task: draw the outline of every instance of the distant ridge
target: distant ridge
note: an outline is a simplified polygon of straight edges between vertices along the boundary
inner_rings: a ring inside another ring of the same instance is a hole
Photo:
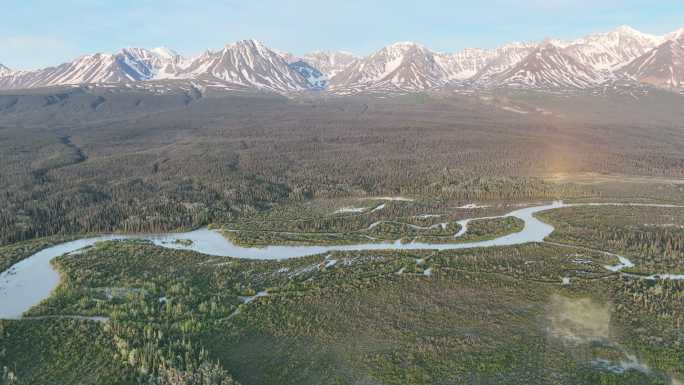
[[[468,49],[455,53],[435,52],[420,44],[411,42],[394,43],[360,59],[347,52],[312,52],[301,57],[272,49],[257,40],[242,40],[191,59],[185,58],[168,48],[127,48],[113,54],[99,53],[84,56],[57,66],[32,71],[12,70],[0,64],[0,89],[16,89],[78,84],[139,82],[170,79],[201,80],[243,89],[256,89],[280,93],[322,91],[337,93],[376,92],[418,92],[455,84],[476,88],[505,87],[540,89],[589,89],[617,79],[676,89],[684,87],[684,28],[662,36],[645,34],[625,25],[609,32],[592,34],[573,41],[547,39],[540,43],[511,43],[495,49]]]
[[[680,88],[684,87],[684,34],[680,33],[673,35],[674,40],[669,40],[648,52],[630,63],[624,68],[624,72],[631,77],[639,82],[662,87],[675,88]]]

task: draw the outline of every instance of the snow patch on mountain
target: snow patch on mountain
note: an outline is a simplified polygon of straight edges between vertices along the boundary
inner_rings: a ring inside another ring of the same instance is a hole
[[[301,59],[315,68],[330,78],[341,72],[359,58],[350,53],[342,51],[317,51],[304,55]]]
[[[624,68],[624,73],[639,82],[661,87],[672,88],[684,88],[684,33],[673,40],[669,40],[641,56],[632,62]]]
[[[407,91],[426,90],[445,84],[448,80],[448,73],[436,57],[436,53],[419,44],[411,42],[399,42],[386,47],[363,59],[355,61],[344,70],[333,77],[330,82],[331,89],[382,89],[387,88]]]
[[[486,62],[484,66],[480,68],[476,75],[470,78],[478,83],[485,83],[493,76],[509,69],[520,62],[536,49],[538,45],[533,43],[515,42],[487,52]]]
[[[684,28],[662,36],[648,35],[625,25],[609,32],[592,34],[576,40],[549,39],[541,43],[511,43],[495,49],[467,49],[454,53],[439,53],[413,42],[395,43],[363,58],[344,52],[314,52],[301,56],[274,50],[255,40],[245,40],[230,44],[219,50],[205,52],[195,58],[185,58],[169,48],[161,47],[151,49],[127,48],[113,54],[103,53],[82,56],[70,62],[47,68],[31,71],[12,70],[0,64],[0,89],[10,89],[93,83],[129,83],[156,80],[186,79],[233,89],[262,89],[281,93],[328,89],[335,93],[376,92],[397,91],[401,93],[435,89],[452,83],[467,87],[507,87],[584,89],[615,79],[667,87],[682,87],[682,45]]]
[[[667,34],[664,37],[664,42],[668,41],[672,41],[679,40],[683,37],[684,37],[684,28],[682,28]]]
[[[171,60],[175,58],[180,56],[178,53],[173,50],[166,47],[159,47],[151,49],[151,52],[159,57],[167,60]]]
[[[510,69],[494,76],[489,81],[487,85],[497,87],[507,87],[541,89],[588,89],[607,80],[600,73],[592,68],[581,63],[563,52],[562,48],[548,42],[539,47],[524,59]]]
[[[310,87],[309,82],[295,70],[291,68],[282,56],[274,51],[269,49],[261,42],[254,40],[244,40],[225,46],[222,50],[214,52],[208,51],[195,60],[177,74],[178,77],[191,78],[211,78],[239,85],[280,92],[305,90]]]
[[[436,55],[436,59],[441,66],[445,69],[448,74],[449,79],[456,80],[463,80],[471,78],[487,64],[487,61],[491,59],[492,55],[491,51],[480,49],[465,49],[454,54],[440,54]]]
[[[5,76],[9,76],[13,71],[9,68],[1,64],[0,65],[0,77]]]
[[[138,48],[126,48],[115,54],[99,53],[82,56],[71,62],[65,63],[58,66],[32,71],[14,71],[7,74],[0,74],[0,88],[27,88],[60,85],[92,83],[116,83],[157,79],[173,76],[171,74],[177,71],[181,62],[180,56],[169,58],[149,50]]]
[[[318,90],[323,90],[327,88],[328,84],[328,77],[305,61],[301,60],[288,64],[293,69],[306,79],[311,89]]]
[[[603,33],[593,34],[581,39],[572,42],[564,47],[564,52],[583,64],[588,65],[598,70],[606,70],[610,71],[623,66],[662,43],[663,38],[656,36],[642,33],[630,27],[622,26],[615,30],[607,33]]]

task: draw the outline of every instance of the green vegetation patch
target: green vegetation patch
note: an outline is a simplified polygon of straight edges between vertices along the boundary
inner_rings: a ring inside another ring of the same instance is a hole
[[[11,321],[0,320],[0,371],[3,376],[0,383],[23,385],[37,384],[46,385],[129,385],[137,384],[134,371],[119,358],[111,336],[104,331],[102,324],[90,321],[62,319],[47,319],[43,320]]]
[[[462,227],[456,222],[465,216],[486,215],[478,209],[477,213],[466,210],[455,209],[455,202],[436,200],[414,201],[389,201],[369,199],[371,200],[351,200],[357,204],[373,203],[361,212],[346,212],[332,211],[336,207],[350,204],[348,200],[335,201],[327,200],[318,201],[314,204],[302,204],[291,207],[278,206],[268,211],[225,225],[223,234],[237,244],[245,246],[265,246],[277,244],[304,245],[328,245],[391,242],[399,240],[406,242],[445,243],[460,243],[487,240],[522,231],[525,222],[517,218],[508,217],[474,220],[469,223],[468,230],[463,236],[455,237]],[[495,209],[488,209],[484,212],[500,212],[512,209],[502,206]]]
[[[636,266],[628,271],[636,273],[655,274],[661,273],[684,274],[684,208],[621,206],[589,206],[557,209],[537,214],[539,218],[553,225],[556,230],[548,237],[550,241],[607,251],[622,255],[633,261]]]
[[[543,244],[466,250],[341,252],[284,261],[254,261],[205,256],[189,251],[161,249],[145,241],[117,241],[98,244],[82,253],[55,259],[64,279],[51,298],[31,311],[32,315],[95,314],[112,318],[105,327],[115,344],[117,362],[125,362],[141,378],[167,379],[177,375],[190,379],[234,378],[244,384],[300,384],[373,383],[396,384],[516,384],[522,379],[531,384],[579,384],[594,383],[663,384],[668,375],[681,376],[682,347],[677,344],[682,289],[676,283],[644,289],[639,282],[607,272],[601,266],[611,259],[604,254]],[[571,310],[587,306],[557,305],[558,296],[577,304],[593,303],[600,311],[598,334],[580,343],[554,331],[555,319],[585,325]],[[618,364],[630,354],[653,370],[647,373],[627,368],[621,374],[596,360],[602,359],[612,365]],[[634,293],[650,290],[647,302]]]
[[[449,243],[465,243],[489,240],[516,233],[522,231],[524,227],[524,221],[514,217],[504,217],[502,218],[482,219],[474,220],[468,223],[467,230],[462,236],[456,237],[452,236],[446,237],[422,236],[416,239],[421,242],[432,243],[438,243],[442,242]]]

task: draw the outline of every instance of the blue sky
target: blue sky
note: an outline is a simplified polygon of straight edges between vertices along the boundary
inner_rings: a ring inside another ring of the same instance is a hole
[[[684,0],[485,0],[460,1],[354,0],[337,1],[315,0],[158,0],[4,0],[0,17],[0,62],[12,68],[27,69],[59,64],[83,54],[95,52],[113,52],[124,47],[146,47],[167,46],[187,55],[197,54],[208,48],[217,49],[229,42],[249,38],[260,39],[271,47],[300,54],[317,49],[345,50],[358,54],[367,54],[392,42],[409,40],[422,43],[435,50],[451,52],[468,47],[490,48],[512,41],[541,40],[547,37],[574,38],[593,32],[607,31],[624,24],[649,33],[660,34],[684,27]]]

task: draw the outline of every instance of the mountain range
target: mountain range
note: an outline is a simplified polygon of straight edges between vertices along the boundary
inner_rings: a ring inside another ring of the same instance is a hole
[[[0,89],[17,89],[89,83],[126,83],[172,79],[199,80],[234,88],[266,90],[281,93],[315,91],[324,91],[343,94],[370,91],[395,91],[408,92],[429,90],[454,84],[479,88],[569,89],[573,90],[590,89],[618,79],[679,90],[684,87],[684,29],[660,36],[646,34],[624,25],[611,32],[594,34],[572,41],[549,39],[536,43],[511,43],[495,49],[468,49],[455,53],[440,53],[413,42],[394,43],[362,58],[346,52],[315,52],[301,56],[272,49],[255,40],[244,40],[229,44],[219,50],[209,50],[194,58],[186,58],[167,48],[127,48],[113,54],[99,53],[80,57],[73,61],[56,66],[32,71],[10,69],[0,64]]]

